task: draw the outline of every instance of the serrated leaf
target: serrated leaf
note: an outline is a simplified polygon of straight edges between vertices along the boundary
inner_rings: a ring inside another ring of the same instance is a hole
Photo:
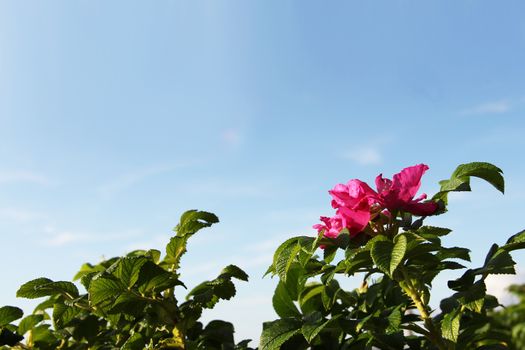
[[[474,176],[482,179],[486,181],[492,185],[498,190],[504,194],[504,179],[502,175],[503,171],[499,168],[489,163],[483,162],[471,162],[473,163],[462,164],[458,166],[451,176],[454,178],[461,178]]]
[[[453,342],[456,343],[459,335],[460,323],[461,314],[455,310],[453,312],[446,314],[441,322],[441,329],[443,338],[444,338]]]
[[[279,282],[275,290],[274,294],[272,298],[272,304],[275,311],[281,318],[292,317],[300,317],[301,315],[288,292],[283,282]]]
[[[223,269],[220,274],[219,277],[233,277],[243,281],[248,281],[249,276],[241,269],[235,265],[229,265]]]
[[[301,328],[301,332],[307,341],[307,342],[311,343],[320,332],[343,315],[339,314],[330,319],[326,320],[321,317],[317,320],[313,319],[313,320],[306,319],[305,322]]]
[[[37,291],[37,288],[43,285],[53,282],[53,281],[47,278],[37,278],[26,283],[21,286],[18,290],[16,294],[17,297],[32,299],[41,297],[49,295],[45,291]]]
[[[393,273],[402,260],[406,251],[407,243],[407,238],[403,235],[397,235],[394,243],[387,241],[381,240],[374,243],[371,249],[370,253],[374,262],[379,269],[391,277]]]
[[[4,326],[22,317],[23,317],[23,312],[20,308],[12,306],[4,306],[0,308],[0,327]]]
[[[50,296],[60,294],[70,299],[73,299],[79,296],[78,288],[71,282],[67,281],[56,281],[36,286],[35,289],[36,291],[47,296]]]
[[[109,299],[113,299],[118,297],[126,288],[121,282],[113,279],[103,277],[99,277],[99,278],[92,280],[89,290],[89,296],[90,302],[96,305]]]
[[[297,319],[285,318],[287,319],[282,319],[271,322],[265,322],[263,325],[263,330],[260,341],[260,350],[275,350],[280,349],[283,344],[289,339],[300,332],[301,328],[301,324]]]
[[[176,274],[167,271],[150,261],[147,261],[141,266],[136,285],[140,293],[157,293],[173,287],[176,285],[181,285],[181,282],[177,278]]]
[[[466,248],[458,247],[451,247],[449,248],[441,247],[439,251],[435,254],[440,260],[451,259],[459,259],[467,261],[470,261],[470,250]]]
[[[64,328],[71,321],[76,317],[81,310],[75,307],[71,307],[61,303],[55,303],[53,310],[53,317],[54,325],[56,329]]]
[[[148,260],[147,258],[140,256],[134,257],[125,257],[120,259],[118,263],[117,267],[113,273],[125,286],[129,288],[133,286],[139,278],[139,274],[142,267]]]
[[[286,281],[287,273],[289,269],[295,258],[301,249],[301,245],[298,241],[297,243],[289,245],[280,251],[274,262],[275,269],[279,277],[284,281]]]
[[[177,236],[182,237],[189,235],[192,235],[201,229],[212,225],[219,222],[218,217],[214,214],[209,212],[194,210],[189,210],[182,214],[179,224],[173,230],[177,232]]]

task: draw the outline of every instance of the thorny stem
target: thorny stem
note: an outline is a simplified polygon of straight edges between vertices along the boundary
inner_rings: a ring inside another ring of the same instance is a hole
[[[430,342],[431,342],[441,350],[447,350],[447,346],[444,341],[442,337],[440,329],[436,326],[428,311],[427,306],[422,299],[420,295],[417,290],[408,277],[405,271],[401,268],[401,272],[402,272],[405,283],[401,283],[400,285],[403,290],[411,299],[418,310],[419,311],[421,320],[424,322],[425,327],[428,331],[428,334],[424,334]]]

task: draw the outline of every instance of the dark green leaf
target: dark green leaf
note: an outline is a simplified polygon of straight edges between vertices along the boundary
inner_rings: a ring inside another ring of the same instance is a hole
[[[37,288],[43,285],[53,282],[53,281],[47,278],[37,278],[26,283],[21,286],[18,290],[16,294],[17,297],[32,299],[47,296],[47,292],[43,291],[38,291]]]
[[[140,333],[135,333],[127,339],[120,349],[123,350],[141,350],[145,348],[146,347],[146,343],[143,337]]]
[[[452,178],[457,178],[459,179],[472,176],[480,178],[486,181],[492,185],[498,190],[504,194],[504,180],[501,169],[489,163],[483,162],[473,162],[466,164],[462,164],[458,166],[452,175]]]
[[[135,284],[138,279],[141,268],[148,260],[147,258],[140,256],[135,257],[125,257],[120,259],[117,267],[113,274],[127,287],[130,288]]]
[[[0,327],[8,324],[22,317],[23,316],[23,312],[20,308],[12,306],[4,306],[0,308]]]
[[[300,317],[300,313],[297,308],[289,294],[288,291],[284,285],[283,282],[279,282],[275,290],[272,300],[272,304],[276,312],[281,318],[292,317]]]
[[[301,328],[301,324],[298,320],[291,318],[284,319],[280,319],[272,322],[267,322],[263,324],[263,330],[260,341],[260,350],[275,350],[280,349],[282,344],[283,344],[289,339],[300,332]]]
[[[406,251],[407,243],[407,238],[403,235],[399,235],[395,237],[395,242],[393,243],[389,241],[381,240],[377,241],[373,244],[370,252],[373,260],[379,269],[388,275],[392,276],[395,270],[402,260]]]
[[[243,281],[248,281],[248,275],[241,269],[235,265],[229,265],[223,269],[220,274],[219,277],[233,277]]]
[[[104,277],[100,277],[91,281],[89,292],[89,296],[90,302],[96,305],[108,299],[112,299],[116,298],[126,289],[124,285],[119,281],[112,279]]]

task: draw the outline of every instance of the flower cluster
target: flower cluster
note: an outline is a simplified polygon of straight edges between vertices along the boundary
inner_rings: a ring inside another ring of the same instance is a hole
[[[430,201],[422,202],[426,197],[426,193],[414,198],[420,187],[422,175],[429,169],[427,165],[421,164],[403,169],[400,173],[394,175],[392,180],[383,178],[382,174],[378,175],[375,180],[376,190],[372,189],[368,184],[357,179],[352,179],[346,184],[337,184],[329,193],[332,197],[332,207],[337,211],[333,217],[321,217],[322,224],[312,226],[327,238],[336,238],[342,229],[347,229],[351,237],[363,232],[370,222],[380,215],[390,218],[397,213],[404,212],[419,216],[426,216],[434,214],[438,208],[437,203]]]

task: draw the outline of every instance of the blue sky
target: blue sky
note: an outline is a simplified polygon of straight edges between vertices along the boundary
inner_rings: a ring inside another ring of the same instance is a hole
[[[205,316],[233,320],[240,337],[258,338],[261,322],[276,318],[270,307],[275,280],[261,278],[278,243],[293,235],[313,235],[318,216],[331,214],[327,189],[355,177],[371,182],[379,172],[389,176],[410,165],[425,163],[431,167],[423,179],[423,189],[431,195],[437,190],[437,181],[448,177],[458,163],[488,160],[504,169],[508,188],[505,197],[477,180],[472,194],[453,196],[448,214],[427,222],[455,229],[446,243],[472,248],[474,265],[479,264],[489,246],[524,228],[521,218],[525,196],[523,155],[525,124],[525,5],[520,1],[312,1],[53,1],[39,2],[3,0],[0,4],[0,243],[3,256],[1,302],[29,307],[32,303],[14,298],[18,285],[42,275],[57,280],[71,278],[83,262],[119,255],[136,248],[163,248],[182,211],[194,208],[216,212],[222,222],[195,237],[182,264],[188,285],[216,275],[226,265],[234,262],[251,274],[250,284],[240,284],[237,298]],[[496,289],[512,280],[504,276],[492,285]],[[435,294],[445,296],[447,289],[436,284]],[[524,253],[515,253],[517,262],[525,262]]]

